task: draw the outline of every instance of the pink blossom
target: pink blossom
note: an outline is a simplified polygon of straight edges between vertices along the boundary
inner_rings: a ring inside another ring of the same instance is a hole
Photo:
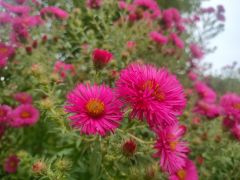
[[[13,13],[17,14],[21,16],[27,16],[29,15],[31,11],[31,7],[23,5],[13,5],[4,1],[0,1],[0,5],[9,11]]]
[[[68,94],[67,99],[67,104],[65,107],[66,111],[72,115],[68,118],[73,122],[71,122],[72,126],[80,130],[81,132],[89,135],[94,134],[98,134],[104,136],[107,132],[112,132],[119,126],[122,119],[122,114],[121,109],[122,105],[120,101],[116,97],[112,90],[108,87],[104,85],[99,86],[95,85],[92,86],[88,85],[79,84],[75,89]]]
[[[202,59],[204,55],[204,52],[202,50],[197,44],[193,43],[191,44],[190,45],[190,50],[193,58],[200,59]]]
[[[186,163],[186,164],[183,168],[179,169],[176,173],[170,175],[169,180],[198,180],[198,173],[195,165],[191,160],[187,160]]]
[[[188,74],[188,78],[193,81],[197,80],[198,76],[197,74],[192,71],[191,70]]]
[[[120,75],[120,79],[116,82],[117,92],[119,97],[125,104],[130,106],[132,110],[131,116],[142,120],[146,119],[150,126],[150,127],[171,125],[177,122],[176,116],[181,114],[186,104],[186,100],[184,94],[182,86],[179,82],[174,75],[170,74],[166,69],[158,69],[155,67],[150,65],[132,64],[125,69],[121,71]]]
[[[110,52],[106,50],[100,49],[95,49],[92,53],[93,63],[98,67],[102,67],[106,65],[112,60],[113,56],[114,55]]]
[[[160,165],[163,170],[169,173],[174,173],[183,168],[186,166],[187,156],[187,155],[190,150],[187,146],[187,143],[181,140],[181,139],[184,134],[186,130],[185,127],[181,126],[177,125],[167,127],[167,128],[162,129],[157,132],[157,141],[155,145],[155,150],[156,148],[157,152],[154,156],[160,158]]]
[[[29,94],[25,92],[19,92],[15,94],[14,93],[13,97],[15,100],[22,104],[32,104],[32,100],[33,102],[32,98],[33,97]]]
[[[136,46],[136,42],[132,41],[128,41],[126,44],[127,49],[131,50],[135,48]]]
[[[8,60],[13,56],[15,51],[13,47],[6,45],[0,42],[0,68],[2,68],[6,66]]]
[[[0,105],[0,125],[3,124],[8,123],[10,116],[12,110],[10,106],[6,105]]]
[[[163,45],[167,43],[168,42],[168,38],[160,33],[159,33],[155,31],[154,31],[149,34],[152,41],[153,41],[161,45]]]
[[[47,6],[49,7],[42,8],[40,12],[42,16],[47,15],[45,14],[50,14],[55,15],[55,17],[60,19],[63,20],[67,19],[69,15],[68,14],[67,12],[57,7],[51,6]]]
[[[13,156],[10,156],[5,160],[4,165],[4,171],[8,173],[16,173],[17,171],[17,170],[20,160],[16,155],[11,155]]]
[[[175,46],[176,46],[180,49],[183,49],[185,45],[184,44],[183,40],[179,38],[177,34],[173,33],[171,33],[170,36],[170,38]]]
[[[231,130],[231,132],[238,141],[240,141],[240,124],[239,123],[235,123]]]
[[[213,119],[219,116],[220,114],[220,109],[217,105],[210,103],[202,101],[198,101],[193,110],[194,112],[207,117],[209,119]]]
[[[91,8],[92,9],[99,9],[102,5],[103,1],[102,3],[102,0],[86,0],[87,7]]]
[[[203,82],[199,81],[197,81],[194,86],[194,87],[200,98],[206,102],[210,102],[211,103],[215,102],[217,96],[216,95],[215,91],[208,86]]]
[[[61,61],[57,61],[54,66],[54,71],[55,73],[59,73],[62,78],[64,79],[66,78],[68,73],[69,73],[73,76],[77,74],[76,73],[74,65],[70,64],[67,64]]]
[[[3,24],[11,23],[12,18],[9,13],[4,12],[0,12],[0,25]]]
[[[10,124],[12,127],[16,127],[16,128],[28,126],[36,124],[39,118],[39,112],[36,108],[29,104],[22,104],[13,110],[11,114],[11,120]]]

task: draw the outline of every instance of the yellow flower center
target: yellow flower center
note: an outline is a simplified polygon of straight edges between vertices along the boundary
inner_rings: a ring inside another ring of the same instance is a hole
[[[0,54],[5,54],[8,50],[6,47],[0,47]]]
[[[176,149],[178,142],[177,141],[173,141],[169,143],[170,148],[172,151],[176,150]]]
[[[101,100],[97,99],[90,99],[87,103],[86,105],[86,109],[88,113],[90,116],[95,118],[99,117],[104,113],[105,107],[104,103]]]
[[[177,170],[177,175],[179,179],[180,180],[185,180],[186,176],[186,171],[182,169],[181,168],[178,172]]]
[[[142,89],[145,90],[151,90],[153,91],[152,94],[157,100],[162,101],[165,99],[165,95],[161,90],[159,84],[158,84],[153,80],[148,80],[143,84]]]
[[[23,111],[20,115],[21,118],[30,118],[31,116],[31,114],[29,112],[25,111]]]
[[[238,104],[234,104],[234,108],[237,110],[240,110],[240,103],[236,103]]]

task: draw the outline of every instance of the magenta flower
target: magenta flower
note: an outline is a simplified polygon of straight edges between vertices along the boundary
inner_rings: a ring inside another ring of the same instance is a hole
[[[10,125],[17,128],[19,127],[23,127],[33,125],[38,121],[39,117],[39,112],[36,108],[29,104],[22,104],[12,111],[11,116],[11,120]]]
[[[0,124],[3,124],[8,123],[10,116],[12,110],[11,107],[10,107],[7,105],[0,105]]]
[[[4,165],[4,171],[8,173],[16,173],[17,171],[17,170],[20,160],[16,155],[11,155],[13,156],[10,156],[5,160]]]
[[[92,9],[99,9],[102,5],[102,0],[86,0],[86,3],[87,7],[91,8]]]
[[[136,42],[132,41],[128,41],[126,44],[126,48],[130,50],[134,49],[136,46]]]
[[[159,157],[160,159],[160,165],[163,170],[169,173],[173,173],[177,172],[181,168],[185,167],[187,159],[187,153],[191,150],[187,147],[187,143],[182,141],[181,138],[185,133],[186,132],[186,128],[184,126],[180,126],[176,124],[177,125],[171,126],[157,131],[157,141],[155,145],[155,150],[156,148],[157,152],[154,156],[155,157]]]
[[[120,78],[116,83],[118,96],[122,99],[124,103],[128,104],[132,109],[131,117],[136,117],[142,121],[145,117],[151,127],[162,125],[160,126],[170,125],[174,124],[177,120],[176,116],[181,114],[185,106],[186,102],[182,85],[178,81],[174,75],[170,74],[167,70],[163,69],[158,69],[153,66],[149,65],[132,64],[125,69],[121,71]]]
[[[231,118],[233,117],[227,116],[226,116],[223,121],[223,126],[229,129],[230,129],[234,126],[235,122],[235,119]]]
[[[76,73],[74,65],[70,64],[67,64],[61,61],[57,61],[54,66],[54,71],[55,73],[59,73],[60,76],[64,79],[66,78],[68,73],[69,73],[73,76],[77,74]]]
[[[182,20],[180,13],[176,8],[170,8],[165,10],[164,9],[162,16],[162,20],[167,28],[170,28],[174,26],[174,25],[178,25],[181,24]]]
[[[223,96],[222,97],[220,101],[220,103],[223,109],[225,116],[229,116],[234,118],[235,119],[240,119],[240,96],[236,95],[238,94],[230,93],[228,93]]]
[[[112,59],[113,58],[113,54],[106,50],[100,49],[95,49],[92,54],[93,61],[94,65],[98,67],[102,67],[109,63]]]
[[[23,5],[13,5],[4,1],[0,1],[0,5],[2,5],[2,7],[3,7],[8,11],[12,13],[14,13],[21,16],[27,16],[29,15],[31,11],[31,7]]]
[[[79,84],[73,91],[68,94],[67,99],[67,104],[65,107],[66,111],[72,114],[69,118],[72,122],[71,123],[75,128],[79,128],[81,132],[89,135],[94,134],[98,134],[102,136],[109,132],[112,132],[119,126],[122,119],[122,114],[121,109],[122,105],[120,101],[116,97],[112,90],[108,87],[104,85],[99,86],[95,85],[92,86],[88,85]]]
[[[180,49],[183,49],[185,45],[184,44],[183,40],[179,38],[177,34],[173,33],[170,34],[170,39],[171,39],[174,45]]]
[[[199,81],[195,83],[194,87],[200,98],[206,102],[208,102],[212,103],[216,101],[216,94],[214,90],[207,86],[204,82]]]
[[[4,44],[0,42],[0,68],[2,68],[6,66],[8,60],[13,56],[15,51],[14,48],[13,48],[10,46]]]
[[[198,180],[198,173],[195,165],[191,160],[187,160],[186,163],[186,165],[182,168],[180,169],[175,173],[171,175],[170,174],[169,180]]]
[[[205,116],[209,119],[213,119],[219,116],[220,114],[220,107],[219,107],[216,105],[212,103],[210,103],[203,101],[198,101],[196,105],[193,110],[194,112],[199,114],[203,116]]]
[[[0,12],[0,25],[5,24],[11,23],[12,18],[9,13],[4,12]]]
[[[192,71],[191,70],[188,74],[188,78],[193,81],[197,80],[198,76],[197,74]]]
[[[167,43],[168,42],[168,38],[163,35],[162,34],[155,31],[154,31],[149,34],[152,41],[153,41],[159,44],[159,45],[163,45]]]
[[[192,43],[190,46],[190,50],[193,58],[200,59],[202,59],[204,55],[204,53],[200,47],[196,44]]]
[[[29,94],[25,92],[19,92],[15,94],[14,93],[13,97],[15,100],[22,104],[32,104],[32,100],[33,102],[32,98],[33,97]]]
[[[23,4],[27,1],[25,0],[16,0],[14,1],[18,4]]]
[[[42,16],[49,14],[51,14],[55,16],[57,18],[63,20],[67,19],[69,15],[68,14],[67,12],[57,7],[51,6],[47,6],[49,7],[46,7],[42,9],[41,10],[40,12]]]

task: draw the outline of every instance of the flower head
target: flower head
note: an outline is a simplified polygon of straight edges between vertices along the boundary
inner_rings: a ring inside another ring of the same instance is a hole
[[[112,53],[109,52],[109,51],[101,49],[95,49],[92,54],[93,61],[96,66],[98,67],[102,67],[109,63],[112,59],[113,57]]]
[[[198,101],[193,111],[201,115],[205,116],[210,119],[213,119],[219,116],[220,114],[220,108],[216,105],[212,103],[210,103],[203,101]]]
[[[48,14],[56,15],[54,16],[59,19],[64,20],[68,18],[68,13],[65,11],[57,7],[51,6],[47,6],[49,7],[46,7],[42,9],[41,10],[40,12],[42,16]]]
[[[14,49],[10,46],[6,45],[2,43],[0,43],[0,68],[2,68],[6,66],[8,59],[10,59],[14,54]]]
[[[0,105],[0,124],[3,124],[8,123],[10,114],[11,114],[12,108],[7,105]]]
[[[86,0],[87,7],[88,7],[92,9],[99,9],[102,5],[102,0]]]
[[[180,115],[185,106],[186,102],[183,89],[181,85],[178,81],[174,75],[170,74],[167,70],[163,69],[158,69],[150,65],[132,64],[125,69],[121,71],[120,75],[120,79],[116,82],[118,96],[128,105],[132,108],[132,117],[136,117],[141,120],[146,119],[150,126],[152,127],[160,125],[162,126],[174,124],[177,120],[175,115]]]
[[[31,95],[25,92],[19,92],[15,94],[14,93],[13,97],[15,100],[22,104],[32,104],[32,102],[33,100]]]
[[[191,160],[187,160],[186,163],[186,164],[183,168],[179,169],[176,173],[170,175],[169,180],[198,180],[198,173],[195,165]]]
[[[170,34],[170,39],[171,39],[174,45],[180,49],[183,49],[185,45],[184,44],[183,40],[181,39],[180,38],[177,34],[173,33]]]
[[[235,123],[231,130],[232,133],[236,139],[240,141],[240,124],[239,123]]]
[[[154,156],[156,157],[160,157],[160,165],[163,170],[168,172],[170,173],[174,173],[178,170],[182,168],[186,165],[187,155],[188,151],[189,153],[189,148],[187,147],[187,143],[182,141],[181,138],[184,134],[186,130],[185,126],[180,126],[176,124],[177,125],[166,127],[168,128],[158,130],[157,133],[157,141],[155,145],[155,150],[156,148],[157,152]]]
[[[17,128],[19,127],[23,127],[33,125],[38,121],[39,117],[39,112],[36,108],[29,104],[22,104],[12,111],[11,116],[11,120],[10,125]]]
[[[190,50],[193,57],[194,58],[198,59],[202,59],[204,55],[204,53],[200,47],[196,44],[195,45],[194,43],[190,45]]]
[[[13,156],[10,156],[5,160],[4,165],[4,170],[8,173],[16,173],[18,166],[19,162],[20,162],[19,158],[15,155],[11,155]]]
[[[216,98],[216,94],[215,91],[208,86],[204,83],[200,81],[199,81],[195,83],[194,87],[200,98],[206,102],[210,102],[211,103],[215,102]]]
[[[234,118],[235,119],[240,119],[240,96],[234,93],[227,93],[221,98],[220,103],[223,109],[225,117],[226,116],[230,116]]]
[[[136,151],[137,147],[137,145],[135,141],[131,139],[126,141],[125,141],[122,146],[122,150],[124,155],[128,157],[130,157],[134,155]]]
[[[79,128],[81,132],[89,135],[92,134],[99,134],[103,136],[108,132],[114,131],[119,125],[122,119],[121,107],[121,103],[115,96],[112,90],[108,87],[104,85],[99,86],[95,85],[92,86],[88,85],[79,84],[73,91],[68,94],[67,99],[67,104],[65,107],[66,111],[72,114],[69,118],[72,122],[73,127]]]
[[[154,31],[149,34],[152,41],[153,41],[161,45],[163,45],[167,43],[168,42],[168,38],[163,35],[162,34],[155,31]]]
[[[55,73],[59,73],[62,78],[65,79],[67,77],[67,73],[69,73],[73,76],[77,74],[76,73],[74,65],[70,64],[67,64],[61,61],[57,61],[54,66],[54,71]]]

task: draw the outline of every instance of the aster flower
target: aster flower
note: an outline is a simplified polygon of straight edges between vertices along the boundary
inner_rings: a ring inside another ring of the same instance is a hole
[[[12,127],[17,127],[15,128],[22,127],[33,125],[38,121],[39,117],[39,112],[36,108],[29,104],[22,104],[12,111],[11,115],[11,119],[10,124]]]
[[[155,145],[155,150],[156,148],[157,152],[154,156],[155,157],[159,157],[160,159],[160,165],[163,170],[168,172],[169,173],[174,173],[176,172],[180,169],[185,167],[186,166],[187,154],[189,152],[189,148],[187,147],[187,143],[182,141],[181,138],[185,133],[187,129],[183,126],[179,126],[178,124],[173,125],[175,126],[170,126],[166,128],[158,130],[156,133],[157,133],[157,141]]]
[[[220,114],[220,110],[219,106],[216,105],[212,103],[210,103],[203,101],[198,101],[193,110],[194,112],[207,117],[209,119],[213,119],[219,116]]]
[[[93,62],[96,67],[100,67],[101,68],[107,64],[112,60],[113,56],[113,54],[106,50],[100,49],[95,49],[92,54]]]
[[[206,102],[210,102],[212,103],[216,101],[216,95],[215,91],[208,86],[203,82],[199,81],[197,81],[194,85],[194,87],[200,98]]]
[[[20,16],[27,16],[29,15],[31,11],[31,7],[30,6],[20,5],[13,5],[4,1],[0,1],[0,5],[2,5],[2,7],[3,7],[8,11],[12,13],[14,13]]]
[[[175,25],[180,25],[182,20],[181,16],[179,12],[176,8],[170,8],[165,10],[164,10],[162,14],[162,20],[166,27],[169,28],[173,27]]]
[[[0,42],[0,68],[2,68],[6,66],[7,62],[14,54],[14,48],[10,46],[4,44]]]
[[[183,40],[182,39],[181,40],[179,36],[178,38],[178,35],[174,33],[171,33],[170,35],[170,39],[171,39],[174,45],[180,49],[183,49],[185,45],[184,44]]]
[[[0,24],[3,25],[1,24],[6,24],[11,23],[12,18],[9,14],[9,13],[4,12],[0,12]]]
[[[202,59],[204,55],[204,52],[202,50],[197,44],[193,43],[191,44],[190,45],[190,50],[193,58],[200,59]]]
[[[229,116],[235,118],[233,119],[238,119],[240,122],[240,96],[236,95],[238,94],[232,93],[227,93],[223,96],[222,97],[220,101],[220,105],[222,106],[224,113],[225,116]]]
[[[181,114],[185,106],[186,102],[183,89],[181,85],[178,81],[175,76],[171,74],[165,69],[158,69],[150,65],[132,64],[125,69],[121,71],[119,79],[116,84],[118,96],[122,99],[125,104],[129,105],[132,109],[131,117],[136,117],[141,120],[145,118],[151,127],[160,125],[162,126],[174,124],[177,121],[176,116]]]
[[[155,31],[154,31],[149,34],[152,41],[153,41],[161,45],[163,45],[167,43],[168,42],[168,38],[163,35],[162,34]]]
[[[198,77],[198,75],[192,71],[191,70],[188,74],[188,78],[193,81],[195,81]]]
[[[135,153],[137,149],[137,145],[135,141],[131,139],[126,141],[122,144],[122,150],[124,155],[128,157],[132,157]]]
[[[169,178],[169,180],[198,180],[198,173],[195,165],[191,160],[187,160],[186,163],[186,165],[182,168],[178,170],[175,174],[171,174]]]
[[[19,93],[15,93],[13,96],[13,98],[17,101],[22,104],[32,104],[32,100],[33,102],[32,98],[33,97],[29,94],[25,92],[17,92]]]
[[[61,61],[57,61],[54,66],[54,71],[55,73],[59,73],[62,78],[65,79],[67,75],[67,73],[69,73],[73,76],[77,74],[76,73],[74,65],[70,64],[67,64]]]
[[[234,119],[230,116],[226,116],[223,121],[223,126],[230,129],[231,128],[233,127],[235,123],[235,119]]]
[[[88,85],[79,84],[73,91],[68,94],[67,99],[67,104],[65,107],[66,111],[72,114],[69,118],[72,122],[71,123],[73,127],[80,129],[81,132],[89,135],[92,134],[98,134],[104,136],[107,132],[112,132],[119,126],[122,119],[122,115],[121,108],[122,104],[115,96],[112,90],[108,87],[104,85],[99,86],[95,85],[92,86]]]
[[[40,11],[41,15],[43,16],[47,14],[51,14],[55,16],[55,17],[59,19],[64,20],[68,18],[68,13],[65,11],[57,7],[51,6],[47,6],[49,7],[42,8]]]
[[[8,173],[16,173],[17,171],[17,170],[20,160],[16,155],[11,155],[13,156],[10,156],[5,160],[4,165],[4,171]]]
[[[86,0],[86,3],[87,7],[91,8],[92,9],[99,9],[102,5],[103,1],[102,3],[102,0]]]
[[[9,118],[10,115],[12,110],[10,106],[6,105],[0,105],[0,124],[4,124],[8,122]]]

